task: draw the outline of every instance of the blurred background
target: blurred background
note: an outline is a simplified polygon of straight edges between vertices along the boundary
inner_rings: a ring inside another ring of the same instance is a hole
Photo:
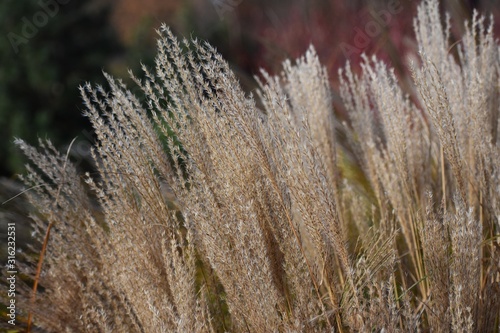
[[[418,1],[404,0],[377,1],[357,0],[300,0],[288,1],[266,0],[50,0],[2,0],[0,6],[0,20],[2,27],[0,45],[0,176],[14,179],[16,173],[23,173],[23,158],[13,143],[14,137],[20,137],[35,145],[38,138],[51,139],[57,149],[65,150],[72,139],[76,138],[71,154],[84,167],[92,136],[87,120],[81,116],[82,106],[77,87],[86,82],[104,84],[102,70],[126,79],[129,68],[139,73],[140,61],[152,67],[155,50],[156,29],[163,22],[170,26],[177,36],[204,38],[215,46],[229,62],[247,91],[254,89],[253,76],[258,74],[260,67],[277,74],[283,60],[301,56],[312,42],[329,73],[334,88],[336,84],[337,70],[348,61],[355,65],[359,63],[361,53],[375,54],[391,63],[400,75],[404,75],[405,54],[415,52],[412,27]],[[449,0],[442,3],[443,10],[450,12],[453,21],[460,22],[471,17],[472,9],[476,8],[485,13],[498,14],[500,1],[484,0]],[[456,24],[453,36],[460,36],[463,24]]]

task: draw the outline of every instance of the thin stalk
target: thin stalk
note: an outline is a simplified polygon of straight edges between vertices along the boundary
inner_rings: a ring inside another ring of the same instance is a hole
[[[446,214],[446,177],[445,173],[444,156],[444,150],[442,145],[441,144],[440,150],[441,168],[442,188],[442,199],[443,213]]]
[[[53,219],[51,214],[50,219],[51,221],[48,225],[37,266],[37,269],[34,281],[31,298],[30,302],[32,307],[33,307],[36,300],[36,296],[43,263],[50,235],[50,232],[54,224],[55,220]],[[69,156],[69,153],[76,138],[74,138],[71,142],[68,148],[65,158],[64,164],[62,170],[62,180],[58,188],[53,206],[56,208],[58,204],[58,201],[62,187],[65,182],[65,178],[66,174],[65,172]],[[28,314],[27,325],[26,333],[30,333],[32,324],[33,315],[31,308]]]

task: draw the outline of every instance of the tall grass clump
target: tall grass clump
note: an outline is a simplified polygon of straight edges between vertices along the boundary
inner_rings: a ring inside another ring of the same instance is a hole
[[[80,175],[69,159],[44,141],[37,150],[19,139],[17,143],[32,162],[24,179],[30,201],[37,209],[33,217],[37,234],[46,245],[39,278],[33,265],[27,265],[25,273],[41,285],[35,296],[28,287],[23,293],[23,308],[33,316],[33,323],[50,332],[499,332],[500,308],[500,168],[499,108],[500,70],[499,45],[485,19],[475,14],[460,42],[450,43],[449,23],[442,24],[436,0],[422,2],[414,25],[420,53],[411,64],[412,91],[402,89],[392,69],[375,58],[366,57],[358,74],[347,65],[340,73],[340,95],[349,119],[343,123],[334,115],[328,77],[313,48],[295,62],[285,61],[281,75],[261,74],[257,96],[245,94],[228,65],[211,45],[194,40],[177,40],[166,26],[161,29],[155,70],[144,68],[144,79],[132,76],[147,98],[141,102],[121,82],[107,75],[109,88],[86,86],[80,88],[97,139],[93,152],[98,175]]]

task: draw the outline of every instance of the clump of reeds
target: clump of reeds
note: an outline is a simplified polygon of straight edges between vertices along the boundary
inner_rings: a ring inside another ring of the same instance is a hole
[[[40,277],[28,271],[43,287],[34,298],[30,290],[25,290],[25,306],[38,326],[52,332],[357,332],[499,332],[500,308],[500,263],[499,256],[500,168],[499,107],[500,60],[499,45],[485,19],[475,14],[460,42],[451,45],[448,25],[442,25],[436,0],[422,2],[414,25],[420,53],[411,66],[414,92],[406,94],[391,68],[377,59],[366,58],[358,75],[347,66],[341,72],[340,94],[350,121],[341,123],[334,115],[328,77],[313,48],[295,62],[285,62],[281,75],[262,74],[257,98],[246,94],[224,60],[210,44],[176,39],[166,27],[161,28],[155,70],[145,69],[145,80],[134,78],[147,99],[142,103],[119,81],[107,75],[109,89],[87,85],[80,89],[97,139],[93,154],[99,176],[79,175],[66,156],[55,151],[48,142],[36,149],[21,141],[17,142],[33,163],[23,181],[35,189],[27,193],[39,212],[33,217],[40,238],[51,228]]]

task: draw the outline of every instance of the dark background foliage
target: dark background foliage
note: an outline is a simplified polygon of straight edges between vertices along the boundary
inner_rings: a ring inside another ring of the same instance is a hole
[[[109,7],[90,6],[89,2],[75,1],[56,7],[58,11],[45,25],[28,30],[26,20],[33,22],[34,15],[38,15],[42,9],[39,1],[33,0],[21,1],[8,0],[0,2],[0,21],[3,25],[3,35],[0,39],[0,123],[2,130],[0,134],[0,160],[4,163],[0,164],[0,173],[5,175],[22,171],[22,158],[13,143],[13,137],[21,137],[35,143],[38,137],[51,139],[57,147],[61,147],[71,141],[73,137],[90,128],[79,112],[80,102],[78,86],[86,81],[103,82],[101,70],[110,58],[123,51],[117,37],[109,23]],[[33,33],[24,35],[32,38],[23,38],[23,29]]]
[[[92,138],[88,123],[81,115],[81,102],[77,87],[85,82],[103,83],[102,70],[120,77],[126,77],[127,68],[138,70],[140,60],[151,67],[155,48],[155,29],[163,22],[171,26],[175,33],[187,37],[198,37],[207,40],[218,49],[233,67],[246,90],[255,88],[252,78],[262,67],[275,72],[280,66],[281,61],[301,55],[312,42],[315,46],[322,62],[328,67],[334,88],[337,69],[348,60],[355,64],[359,62],[361,52],[374,53],[390,62],[404,75],[402,54],[414,48],[414,42],[406,36],[412,36],[412,22],[417,2],[408,0],[378,1],[355,0],[351,1],[326,0],[304,1],[222,0],[186,0],[182,1],[148,0],[143,1],[129,0],[112,1],[108,0],[83,1],[59,0],[5,0],[0,3],[0,20],[2,27],[0,44],[0,175],[10,177],[23,171],[23,159],[13,143],[13,137],[21,137],[34,144],[38,137],[51,139],[58,149],[65,150],[72,139],[77,138],[72,150],[73,158],[85,161]],[[359,31],[363,32],[366,23],[375,20],[373,13],[387,10],[390,2],[397,4],[401,9],[374,37],[369,37],[363,47],[347,56],[341,45],[354,46]],[[451,13],[454,20],[469,18],[473,7],[485,12],[498,12],[498,1],[443,1],[443,9]],[[12,46],[12,33],[22,37],[27,20],[33,23],[34,16],[51,4],[58,7],[57,13],[48,18],[47,22],[38,28],[35,34],[18,45]]]

